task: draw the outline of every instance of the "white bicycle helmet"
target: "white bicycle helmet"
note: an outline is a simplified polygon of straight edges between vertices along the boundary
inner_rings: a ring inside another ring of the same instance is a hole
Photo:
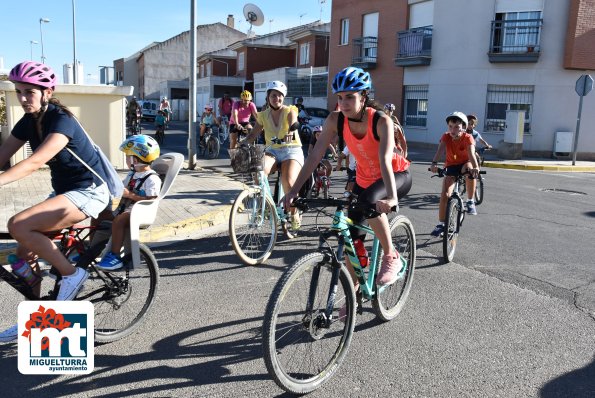
[[[285,84],[283,82],[279,81],[271,81],[267,83],[267,97],[270,91],[270,90],[274,90],[278,91],[283,94],[284,98],[287,94],[287,88]]]
[[[446,117],[446,122],[448,123],[449,121],[454,119],[454,120],[458,119],[462,122],[464,127],[466,128],[468,124],[468,120],[466,115],[463,113],[458,111],[454,111]]]

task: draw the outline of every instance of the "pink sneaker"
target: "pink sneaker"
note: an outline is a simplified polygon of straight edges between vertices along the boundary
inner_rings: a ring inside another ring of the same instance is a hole
[[[381,268],[379,273],[377,277],[377,284],[380,286],[390,285],[394,283],[398,280],[402,278],[406,270],[407,266],[407,261],[395,251],[393,254],[383,255],[382,259]]]

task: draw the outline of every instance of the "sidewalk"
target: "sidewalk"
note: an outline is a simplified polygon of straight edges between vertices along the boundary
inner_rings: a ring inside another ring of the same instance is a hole
[[[210,227],[227,223],[230,209],[234,199],[243,187],[243,183],[235,179],[229,164],[229,159],[218,159],[210,160],[198,159],[197,170],[187,170],[187,162],[175,182],[168,196],[161,202],[156,222],[148,229],[141,231],[141,241],[146,242],[159,242],[187,236]],[[5,231],[8,218],[18,212],[44,200],[51,191],[49,169],[36,171],[32,176],[0,188],[0,230]],[[570,161],[545,159],[499,160],[494,157],[487,158],[483,167],[564,172],[595,172],[595,162],[579,161],[573,167]],[[430,162],[433,155],[433,150],[412,147],[410,151],[410,157],[415,162]],[[0,245],[1,249],[7,245]]]

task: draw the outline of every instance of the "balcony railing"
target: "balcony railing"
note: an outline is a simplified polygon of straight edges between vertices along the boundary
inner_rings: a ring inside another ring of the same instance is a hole
[[[429,65],[431,61],[432,34],[433,28],[432,26],[425,26],[411,29],[397,33],[398,45],[398,51],[394,61],[397,66]]]
[[[489,61],[493,63],[504,62],[537,62],[540,52],[540,42],[541,28],[543,23],[543,19],[527,19],[523,20],[504,20],[492,21],[490,48],[488,53]]]
[[[366,36],[366,37],[353,38],[353,50],[352,65],[355,66],[366,69],[371,69],[376,67],[377,59],[378,37]]]

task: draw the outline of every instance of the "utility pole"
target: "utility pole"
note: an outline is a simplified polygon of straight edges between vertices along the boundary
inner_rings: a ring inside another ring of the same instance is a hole
[[[196,92],[196,76],[197,72],[196,59],[196,8],[196,0],[190,0],[191,6],[190,43],[190,67],[191,75],[189,80],[190,84],[189,89],[189,128],[188,151],[188,169],[196,169]]]

